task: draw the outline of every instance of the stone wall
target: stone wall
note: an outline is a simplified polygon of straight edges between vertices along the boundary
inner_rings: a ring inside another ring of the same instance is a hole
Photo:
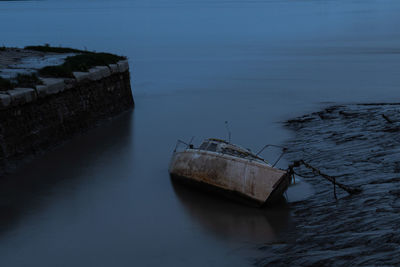
[[[31,88],[18,88],[0,93],[0,175],[22,161],[59,143],[84,130],[94,126],[97,122],[116,115],[134,106],[130,83],[129,67],[127,61],[122,61],[107,67],[95,67],[86,72],[74,73],[75,79],[68,79],[56,78],[42,79],[44,84]]]

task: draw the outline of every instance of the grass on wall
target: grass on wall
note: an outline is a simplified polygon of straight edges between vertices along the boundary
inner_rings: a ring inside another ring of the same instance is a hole
[[[86,72],[91,68],[95,66],[106,66],[110,64],[114,64],[121,60],[127,59],[125,57],[116,55],[108,53],[99,53],[69,48],[61,47],[52,47],[47,44],[42,46],[28,46],[23,49],[32,50],[43,52],[64,53],[78,53],[78,55],[67,57],[62,65],[56,66],[48,66],[43,68],[39,70],[39,75],[45,77],[68,77],[72,78],[73,76],[72,72],[77,71]]]
[[[0,79],[0,91],[4,91],[14,88],[14,86],[11,82],[10,80],[2,78],[1,76]]]
[[[38,74],[42,77],[73,78],[73,72],[79,71],[84,72],[88,71],[91,68],[97,66],[106,66],[117,63],[118,61],[127,59],[125,57],[107,53],[99,53],[63,47],[52,47],[47,44],[42,46],[27,46],[23,49],[53,53],[76,53],[77,55],[67,57],[62,65],[54,66],[48,66],[38,70]],[[32,88],[42,83],[36,74],[19,74],[14,78],[8,79],[0,77],[0,91],[10,90],[17,87],[21,87]],[[0,47],[0,51],[5,51],[7,47]]]
[[[36,74],[18,74],[15,78],[9,79],[7,79],[0,77],[0,91],[4,91],[19,87],[22,88],[33,88],[37,85],[43,84],[41,80],[40,80]]]
[[[67,57],[62,65],[56,66],[48,66],[43,68],[39,70],[39,75],[45,77],[73,77],[72,73],[77,71],[86,72],[91,68],[95,66],[105,66],[116,63],[121,60],[126,59],[125,57],[115,55],[107,53],[100,53],[86,52],[86,53],[78,55]]]

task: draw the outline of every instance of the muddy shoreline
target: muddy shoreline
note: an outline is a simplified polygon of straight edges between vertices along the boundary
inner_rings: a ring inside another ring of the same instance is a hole
[[[312,184],[316,193],[308,199],[291,205],[291,213],[296,227],[286,235],[283,242],[266,244],[258,248],[265,252],[265,257],[256,261],[256,265],[338,265],[399,265],[400,261],[395,255],[400,251],[400,239],[398,214],[400,210],[400,107],[400,103],[380,103],[376,104],[355,104],[334,106],[287,121],[285,126],[295,134],[285,145],[289,148],[286,158],[288,162],[303,159],[327,173],[336,176],[339,182],[363,189],[361,194],[351,196],[341,190],[337,190],[339,200],[335,201],[332,184],[321,178],[315,177],[305,169],[298,170],[307,182]]]

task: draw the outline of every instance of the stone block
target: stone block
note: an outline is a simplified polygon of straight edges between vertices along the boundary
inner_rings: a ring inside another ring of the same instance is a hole
[[[7,91],[8,94],[10,95],[12,104],[15,105],[28,103],[33,101],[36,100],[37,96],[37,95],[34,89],[32,88],[15,88],[15,89]]]
[[[73,72],[73,75],[78,82],[83,81],[81,80],[89,79],[89,72]]]
[[[4,109],[8,107],[11,103],[11,96],[8,94],[4,94],[0,93],[0,109]]]
[[[119,72],[124,72],[128,70],[129,70],[129,65],[127,60],[122,60],[124,61],[120,61],[116,64],[118,65]]]
[[[102,79],[102,75],[100,69],[99,71],[96,67],[94,68],[89,69],[89,74],[88,78],[91,80],[96,81]]]
[[[44,97],[48,95],[56,94],[65,90],[66,89],[66,85],[63,78],[42,78],[44,85],[40,85],[36,86],[36,90],[39,97]]]
[[[98,69],[103,79],[104,78],[109,77],[111,75],[111,71],[110,71],[109,67],[105,66],[98,66],[94,68]]]
[[[73,88],[76,84],[77,81],[75,79],[71,78],[66,78],[64,79],[65,89],[63,90],[67,90]]]
[[[89,79],[92,80],[96,81],[109,76],[111,75],[110,69],[106,66],[96,66],[96,67],[89,69]]]
[[[118,73],[119,71],[118,65],[116,64],[110,64],[109,66],[111,73]]]

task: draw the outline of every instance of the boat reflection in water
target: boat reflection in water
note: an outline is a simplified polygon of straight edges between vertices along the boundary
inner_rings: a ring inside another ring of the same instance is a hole
[[[279,240],[280,234],[285,232],[290,225],[290,221],[289,208],[284,201],[269,208],[265,208],[261,209],[248,206],[238,202],[233,202],[222,197],[193,188],[188,187],[179,183],[172,181],[173,188],[178,198],[191,218],[197,222],[214,235],[223,239],[238,240],[244,242],[251,242],[258,243],[273,242]]]

